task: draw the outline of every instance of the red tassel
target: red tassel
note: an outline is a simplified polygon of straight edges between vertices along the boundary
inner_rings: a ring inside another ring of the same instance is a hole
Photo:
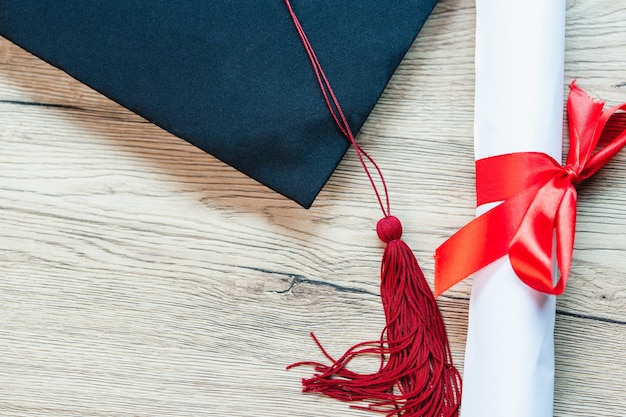
[[[321,393],[342,401],[372,401],[368,406],[352,406],[393,416],[451,417],[458,415],[461,395],[461,377],[453,364],[443,320],[432,292],[411,250],[405,242],[401,240],[402,226],[397,217],[389,216],[377,222],[378,237],[386,244],[381,267],[381,295],[386,321],[380,340],[360,343],[353,346],[343,356],[335,360],[328,354],[316,338],[312,336],[324,354],[333,364],[327,365],[315,362],[299,362],[288,367],[311,365],[315,367],[316,375],[302,381],[304,392]],[[377,372],[369,374],[359,374],[348,369],[349,362],[356,357],[365,355],[380,355],[381,365]]]
[[[332,365],[326,365],[315,362],[299,362],[287,368],[305,365],[313,365],[316,373],[313,377],[303,380],[303,392],[322,393],[343,401],[370,401],[370,405],[353,407],[383,413],[387,416],[424,417],[452,417],[458,415],[461,395],[461,380],[459,372],[454,368],[443,320],[432,292],[410,248],[401,240],[402,228],[400,221],[390,214],[390,206],[387,187],[380,169],[375,162],[356,142],[346,118],[315,53],[289,1],[284,0],[312,66],[326,104],[337,126],[353,146],[374,191],[384,216],[377,224],[378,237],[386,244],[381,267],[381,294],[386,320],[386,325],[379,340],[356,344],[337,360],[332,358],[313,335],[314,340]],[[357,356],[377,355],[380,359],[379,371],[371,374],[360,374],[348,369],[349,362]],[[367,165],[366,160],[372,165],[379,177],[384,190],[385,204]]]

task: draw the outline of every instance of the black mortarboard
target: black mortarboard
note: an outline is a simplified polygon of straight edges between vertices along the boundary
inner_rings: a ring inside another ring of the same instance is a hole
[[[349,146],[330,118],[305,52],[282,0],[189,0],[182,2],[167,0],[0,0],[0,34],[20,46],[159,126],[199,147],[235,168],[306,207],[310,206]],[[300,0],[293,4],[312,42],[354,131],[359,130],[381,94],[389,79],[433,8],[437,0]]]

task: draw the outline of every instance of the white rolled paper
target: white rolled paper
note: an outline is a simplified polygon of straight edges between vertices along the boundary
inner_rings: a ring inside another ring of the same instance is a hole
[[[534,151],[545,152],[561,162],[562,137],[565,0],[476,0],[476,14],[475,159],[513,152]],[[553,416],[555,297],[536,292],[520,281],[512,270],[508,257],[504,257],[475,274],[470,302],[461,417],[549,417]],[[477,215],[484,213],[494,203],[477,208]]]

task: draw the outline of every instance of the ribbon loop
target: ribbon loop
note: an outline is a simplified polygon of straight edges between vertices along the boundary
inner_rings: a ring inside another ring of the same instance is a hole
[[[435,253],[435,295],[439,295],[460,281],[499,258],[508,254],[514,271],[523,282],[535,290],[550,294],[561,294],[564,290],[570,270],[574,244],[577,194],[574,186],[593,175],[626,145],[626,129],[611,139],[605,147],[595,151],[609,119],[619,111],[626,111],[626,103],[603,111],[604,102],[592,98],[572,82],[567,106],[570,131],[570,147],[564,167],[547,154],[535,152],[512,153],[481,159],[476,162],[477,205],[493,202],[503,201],[502,203],[466,225],[440,246]],[[553,253],[558,267],[559,277],[554,281],[555,269]]]

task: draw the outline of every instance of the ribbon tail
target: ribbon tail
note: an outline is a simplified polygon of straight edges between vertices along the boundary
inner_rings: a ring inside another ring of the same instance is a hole
[[[528,206],[536,187],[532,187],[532,193],[526,192],[516,196],[493,208],[470,222],[459,230],[435,250],[434,293],[436,297],[472,274],[507,254],[509,244],[516,232],[522,220],[525,210],[518,207]]]
[[[568,189],[573,188],[567,177],[553,179],[538,189],[536,195],[529,205],[519,228],[511,241],[508,252],[513,269],[518,277],[528,286],[538,291],[549,294],[556,294],[558,290],[553,283],[553,251],[554,233],[557,226],[557,213],[563,202],[570,203],[571,199]],[[574,231],[568,231],[566,227],[559,227],[559,231],[566,236]],[[564,207],[562,217],[572,212],[572,208]],[[573,213],[575,217],[575,205]]]
[[[556,222],[557,245],[556,252],[560,276],[554,288],[554,294],[558,295],[562,294],[566,286],[570,271],[573,254],[576,219],[577,194],[574,187],[570,185],[564,196],[561,204],[557,213]]]
[[[604,106],[604,101],[594,99],[576,85],[574,80],[570,85],[570,91],[567,102],[567,112],[569,125],[570,147],[565,164],[577,167],[581,166],[587,161],[596,145],[599,135],[596,135],[596,127]]]

